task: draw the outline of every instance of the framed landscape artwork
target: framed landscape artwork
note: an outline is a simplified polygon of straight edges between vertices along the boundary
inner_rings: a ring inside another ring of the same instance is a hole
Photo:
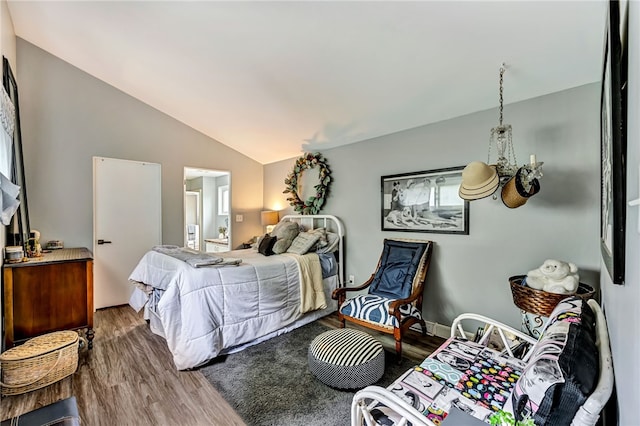
[[[385,176],[381,176],[381,230],[388,231],[423,232],[457,234],[469,235],[469,202],[460,198],[458,192],[462,177],[463,167],[449,168]]]
[[[605,265],[614,284],[624,284],[625,272],[626,170],[626,83],[627,79],[626,48],[626,31],[621,26],[619,3],[612,0],[609,4],[608,23],[605,36],[606,38],[602,78],[601,103],[601,251]]]

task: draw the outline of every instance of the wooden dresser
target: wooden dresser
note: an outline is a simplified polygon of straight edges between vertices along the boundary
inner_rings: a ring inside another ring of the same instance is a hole
[[[89,348],[92,348],[92,341],[94,336],[93,325],[93,255],[87,248],[69,248],[52,251],[39,258],[30,258],[27,262],[17,263],[5,263],[3,267],[4,275],[4,311],[6,331],[5,345],[7,349],[32,337],[54,331],[85,329]]]

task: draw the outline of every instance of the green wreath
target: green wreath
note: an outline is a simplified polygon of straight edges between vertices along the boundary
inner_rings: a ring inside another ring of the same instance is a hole
[[[292,207],[293,205],[295,211],[304,214],[318,214],[325,202],[331,180],[330,170],[326,162],[321,153],[306,153],[297,159],[293,169],[289,174],[285,180],[286,189],[282,192],[291,195],[286,199]],[[298,195],[298,181],[302,171],[318,167],[319,173],[319,183],[315,185],[316,195],[310,197],[305,201],[301,200]]]

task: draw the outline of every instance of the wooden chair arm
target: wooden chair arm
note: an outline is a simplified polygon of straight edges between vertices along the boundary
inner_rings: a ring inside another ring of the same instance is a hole
[[[364,283],[356,287],[344,287],[336,288],[332,293],[332,299],[340,301],[341,304],[346,297],[346,293],[350,291],[358,291],[366,288],[370,285],[374,277],[373,273],[370,278]],[[340,299],[342,296],[342,300]]]
[[[395,316],[396,311],[399,307],[413,302],[423,296],[422,295],[423,286],[418,286],[414,292],[407,298],[403,299],[399,299],[392,301],[389,305],[389,315]]]

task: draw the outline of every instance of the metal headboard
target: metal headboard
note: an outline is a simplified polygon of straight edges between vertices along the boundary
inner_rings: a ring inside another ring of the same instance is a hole
[[[339,237],[339,244],[337,254],[339,277],[339,286],[344,286],[345,279],[344,270],[344,228],[342,223],[336,216],[330,215],[287,215],[281,218],[281,221],[290,221],[298,223],[308,230],[320,228],[324,228],[329,231],[336,233]]]

